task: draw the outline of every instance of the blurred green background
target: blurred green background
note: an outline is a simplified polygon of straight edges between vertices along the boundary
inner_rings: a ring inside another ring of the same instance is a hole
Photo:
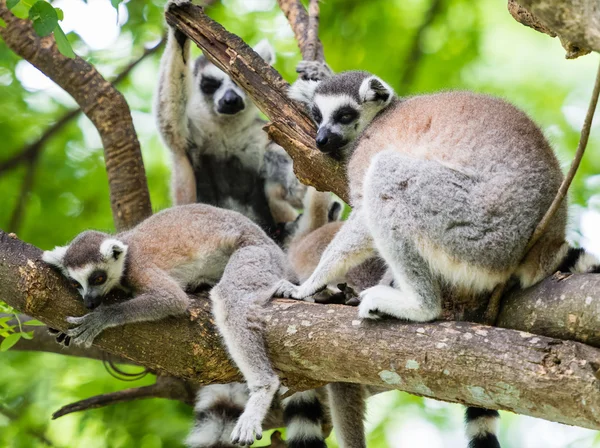
[[[574,153],[598,61],[598,54],[567,62],[559,42],[516,23],[507,12],[505,0],[327,0],[321,3],[321,37],[329,63],[335,71],[361,68],[378,74],[403,95],[447,89],[468,89],[503,96],[529,113],[542,127],[566,167]],[[149,383],[151,378],[127,384],[109,377],[100,362],[50,354],[35,354],[10,351],[0,354],[0,447],[179,447],[191,424],[192,410],[182,404],[164,400],[141,401],[75,414],[51,422],[50,413],[67,403],[101,393]],[[101,144],[97,133],[87,118],[79,116],[45,143],[30,171],[28,162],[0,172],[0,229],[16,232],[21,239],[45,249],[64,243],[86,228],[113,230]],[[63,27],[78,54],[93,63],[106,78],[111,78],[160,39],[163,29],[163,1],[131,1],[120,5],[118,15],[109,0],[60,0],[52,3],[64,11]],[[0,166],[34,141],[75,104],[67,95],[25,61],[19,60],[0,40]],[[462,407],[389,392],[371,399],[368,415],[369,447],[463,448]],[[169,158],[157,135],[151,110],[159,63],[159,53],[142,62],[119,87],[128,100],[142,146],[154,210],[168,207]],[[274,0],[224,0],[208,10],[211,16],[252,44],[267,36],[277,49],[277,69],[291,82],[299,55],[293,35]],[[572,189],[571,241],[600,253],[600,129],[593,127],[588,151]],[[600,439],[594,432],[503,413],[501,439],[504,448],[555,448],[600,446]],[[329,446],[337,446],[333,437]]]

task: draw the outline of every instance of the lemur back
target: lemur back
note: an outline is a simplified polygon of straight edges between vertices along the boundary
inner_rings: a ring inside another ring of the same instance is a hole
[[[173,201],[177,205],[200,202],[238,211],[253,220],[273,237],[279,237],[277,223],[294,221],[297,215],[294,207],[301,204],[304,188],[293,174],[292,161],[282,148],[270,142],[262,128],[265,123],[259,117],[257,109],[241,89],[224,73],[202,56],[190,64],[190,40],[178,30],[169,27],[166,49],[161,61],[161,71],[156,96],[155,112],[161,136],[171,151],[173,163],[172,188]],[[274,53],[268,42],[263,41],[254,48],[268,63],[274,62]],[[174,3],[181,3],[187,0],[172,0],[167,5],[167,9]]]

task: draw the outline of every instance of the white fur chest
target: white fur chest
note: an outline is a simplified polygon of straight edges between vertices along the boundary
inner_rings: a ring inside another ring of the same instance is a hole
[[[193,258],[184,263],[180,264],[169,271],[169,275],[176,280],[183,289],[192,289],[201,284],[208,284],[213,285],[217,283],[221,277],[231,254],[222,250],[218,250],[214,252],[206,251],[199,253]]]
[[[267,135],[262,129],[262,123],[256,119],[252,111],[242,112],[243,116],[221,117],[216,118],[210,114],[200,105],[190,102],[188,109],[188,116],[191,139],[195,147],[193,151],[197,151],[197,154],[191,154],[193,160],[195,156],[209,155],[219,159],[226,160],[234,157],[238,158],[244,167],[258,171],[263,168],[265,150],[268,143]]]

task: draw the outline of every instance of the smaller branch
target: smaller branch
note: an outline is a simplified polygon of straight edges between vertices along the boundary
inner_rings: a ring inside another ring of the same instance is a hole
[[[523,258],[525,258],[534,245],[536,244],[545,231],[550,222],[561,205],[576,174],[586,149],[592,124],[600,93],[600,64],[599,64],[594,87],[584,122],[575,156],[569,170],[562,183],[550,207],[536,228],[525,250]],[[484,319],[485,323],[491,325],[495,324],[499,315],[502,296],[507,285],[503,284],[496,287],[491,296],[489,302]]]
[[[307,33],[306,38],[306,60],[314,61],[317,57],[317,48],[319,44],[318,40],[319,18],[319,6],[318,4],[319,0],[310,0],[309,4]]]
[[[26,167],[26,170],[16,205],[9,222],[8,228],[10,232],[18,233],[22,220],[26,206],[27,198],[28,193],[31,191],[34,180],[34,176],[39,159],[40,152],[38,150],[32,159],[29,160]]]
[[[48,128],[44,132],[36,141],[28,145],[21,151],[11,158],[0,163],[0,174],[14,168],[23,162],[32,160],[37,158],[47,141],[66,125],[78,116],[82,112],[80,108],[76,108],[65,113],[61,118]],[[121,83],[131,72],[138,65],[149,56],[160,50],[167,40],[163,37],[158,44],[150,48],[146,49],[140,57],[133,61],[128,65],[112,80],[112,84],[115,86]]]
[[[300,0],[277,0],[280,8],[288,20],[293,31],[301,53],[303,60],[311,60],[324,61],[323,45],[318,38],[318,21],[319,9],[317,0],[311,0],[309,5],[310,13],[313,16],[312,23],[309,15]]]
[[[99,408],[114,404],[148,398],[161,398],[177,400],[192,405],[195,397],[195,391],[191,388],[182,380],[171,377],[157,377],[156,383],[152,385],[127,389],[120,391],[99,395],[72,403],[61,408],[52,414],[52,419],[56,419],[72,413],[86,410]]]

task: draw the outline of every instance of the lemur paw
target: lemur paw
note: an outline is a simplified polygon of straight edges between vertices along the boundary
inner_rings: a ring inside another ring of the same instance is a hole
[[[178,7],[188,4],[192,4],[192,0],[170,0],[166,3],[165,7],[165,11],[167,11],[173,7],[173,6]]]
[[[69,347],[71,342],[71,337],[59,330],[51,328],[48,327],[47,331],[51,336],[55,337],[56,342],[60,345],[61,345],[65,347]]]
[[[361,319],[367,319],[378,320],[387,314],[382,312],[380,302],[383,294],[387,292],[387,286],[378,285],[367,289],[360,293],[360,303],[358,306],[359,310],[358,314]]]
[[[321,81],[332,76],[333,72],[326,63],[317,61],[310,61],[302,60],[297,64],[296,71],[299,75],[300,78],[306,81],[312,80],[313,81]]]
[[[289,298],[299,300],[303,300],[309,302],[314,302],[314,298],[310,297],[311,294],[305,294],[303,290],[302,286],[295,285],[287,280],[281,280],[276,287],[273,297],[278,297]]]
[[[231,435],[231,440],[234,445],[249,446],[253,444],[255,439],[258,440],[262,439],[262,427],[260,419],[256,418],[256,416],[248,415],[244,413],[240,417]]]
[[[81,345],[87,348],[91,347],[94,340],[105,328],[102,317],[97,313],[89,313],[80,317],[67,317],[67,323],[78,325],[71,329],[67,330],[66,335],[69,336],[76,345]]]

